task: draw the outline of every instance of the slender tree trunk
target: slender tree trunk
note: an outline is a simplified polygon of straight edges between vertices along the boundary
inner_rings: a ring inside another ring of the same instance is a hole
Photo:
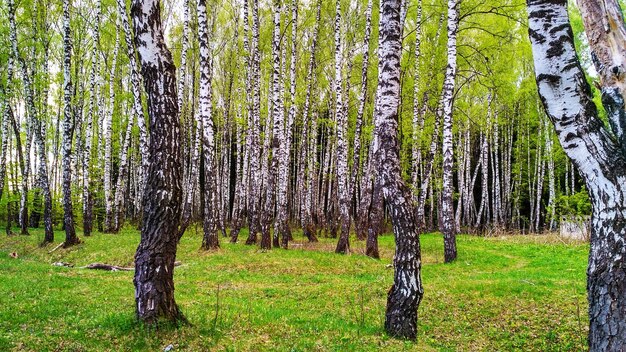
[[[293,0],[291,6],[291,28],[292,32],[291,45],[290,72],[290,104],[287,122],[284,128],[285,141],[281,146],[279,154],[280,160],[279,159],[278,196],[277,229],[281,239],[281,248],[288,248],[288,241],[291,237],[291,230],[289,225],[288,196],[288,191],[290,164],[290,151],[292,139],[291,136],[292,127],[296,116],[296,72],[297,26],[298,19],[297,15],[298,1]]]
[[[35,116],[30,116],[26,121],[26,137],[23,156],[24,161],[21,169],[22,173],[22,179],[19,216],[20,235],[28,235],[28,187],[30,164],[30,148],[32,136],[31,120]],[[22,76],[25,81],[29,79],[25,61],[20,56],[18,50],[15,17],[16,8],[13,0],[9,0],[8,3],[9,30],[10,30],[9,37],[11,45],[11,58],[19,62],[22,69]],[[19,142],[16,148],[23,148]],[[28,111],[29,116],[33,111]],[[15,133],[20,133],[16,131]]]
[[[74,127],[72,116],[72,86],[70,70],[71,68],[71,56],[72,48],[70,26],[70,0],[63,0],[63,34],[64,50],[63,71],[64,81],[63,85],[64,93],[64,106],[62,154],[63,182],[63,195],[64,225],[66,234],[66,238],[64,242],[64,247],[69,247],[79,243],[79,240],[75,233],[73,209],[71,195],[71,167],[72,139]]]
[[[417,198],[420,179],[420,169],[422,168],[421,141],[420,137],[424,126],[424,120],[419,100],[420,84],[420,63],[421,55],[422,15],[422,0],[418,0],[416,24],[415,34],[416,38],[414,52],[415,59],[414,68],[413,109],[413,124],[412,147],[412,159],[413,163],[412,176],[412,182],[414,189],[414,201],[417,202]]]
[[[422,180],[419,192],[418,202],[416,207],[415,214],[419,231],[423,231],[428,227],[425,215],[426,202],[430,191],[431,194],[433,186],[430,184],[433,172],[434,165],[439,143],[439,133],[441,122],[441,118],[440,109],[436,109],[439,111],[435,115],[435,125],[427,157],[424,176]]]
[[[114,231],[114,195],[112,187],[112,143],[111,139],[112,125],[112,121],[115,105],[115,77],[117,66],[118,49],[120,45],[119,30],[116,33],[115,47],[112,59],[112,63],[109,82],[109,106],[103,121],[104,158],[103,182],[105,210],[104,232],[108,233]],[[130,124],[133,119],[129,119]]]
[[[252,52],[251,59],[251,84],[252,88],[251,121],[248,126],[250,130],[249,139],[250,172],[251,178],[248,184],[249,236],[245,243],[248,245],[255,244],[257,239],[257,234],[260,230],[260,202],[261,188],[260,146],[260,138],[259,134],[260,122],[260,65],[259,42],[259,23],[258,0],[252,0],[252,43],[251,48]]]
[[[5,185],[7,160],[7,152],[10,143],[9,139],[10,135],[9,129],[10,121],[13,120],[9,97],[11,96],[12,88],[10,84],[6,84],[6,89],[0,93],[4,96],[0,102],[2,105],[2,109],[0,110],[3,115],[2,123],[1,140],[2,144],[0,152],[0,200],[1,200]],[[8,60],[6,68],[7,72],[7,82],[9,83],[13,80],[14,64],[15,59],[12,54],[9,54]],[[10,234],[10,225],[7,221],[7,234]],[[9,0],[10,8],[12,12],[13,0]],[[7,212],[9,209],[9,204],[7,201]],[[14,20],[9,24],[14,25]],[[11,14],[12,18],[14,18],[14,14]],[[15,31],[11,30],[11,34]]]
[[[536,193],[535,200],[536,202],[534,214],[534,227],[535,232],[541,232],[541,216],[543,188],[544,182],[545,168],[545,164],[543,152],[544,146],[539,145],[537,149],[537,155],[536,182]],[[541,137],[541,133],[546,133],[545,128],[541,128],[540,137]],[[541,138],[538,139],[541,141]]]
[[[455,81],[457,68],[456,61],[456,37],[458,29],[459,13],[459,0],[448,0],[448,62],[443,91],[443,141],[442,146],[443,162],[442,214],[444,245],[444,252],[445,262],[449,263],[455,260],[457,256],[456,243],[456,230],[454,225],[453,186],[453,134],[452,129],[453,121],[453,105]]]
[[[544,120],[545,125],[545,142],[547,158],[548,186],[549,196],[546,215],[547,215],[546,223],[548,224],[548,231],[555,231],[555,217],[556,213],[555,208],[555,204],[556,192],[555,187],[554,161],[552,143],[552,139],[550,131],[547,125],[548,122]]]
[[[96,93],[96,73],[99,60],[98,52],[99,38],[99,26],[101,7],[101,1],[97,0],[97,6],[92,37],[93,41],[92,54],[91,52],[92,59],[89,88],[90,92],[89,103],[87,118],[87,124],[85,128],[85,147],[83,161],[83,227],[83,232],[85,236],[90,236],[93,226],[93,202],[90,188],[91,174],[91,152],[93,133],[93,127]]]
[[[207,22],[207,9],[206,0],[198,0],[198,24],[200,47],[200,79],[199,86],[200,88],[198,102],[199,102],[198,111],[200,117],[202,129],[202,151],[204,163],[204,195],[203,236],[202,249],[206,250],[210,250],[219,248],[219,238],[217,232],[217,222],[216,211],[217,199],[216,166],[214,154],[215,144],[214,128],[212,117],[212,61],[210,57],[209,36],[209,30]]]
[[[349,207],[350,199],[348,185],[348,170],[347,121],[347,116],[342,98],[342,55],[341,32],[341,0],[336,0],[336,6],[335,29],[335,76],[334,85],[336,105],[335,111],[337,130],[337,151],[336,156],[337,178],[337,184],[340,220],[340,237],[335,251],[336,253],[347,254],[350,250],[349,238],[350,232],[350,216]]]
[[[111,231],[115,233],[119,232],[123,226],[125,216],[124,216],[126,208],[126,198],[127,184],[130,166],[129,165],[128,155],[132,138],[132,133],[134,114],[128,116],[128,122],[125,135],[123,138],[123,143],[120,149],[119,166],[114,199],[114,208],[115,206],[113,226]]]
[[[6,180],[7,153],[9,141],[9,112],[10,108],[6,98],[3,97],[0,103],[3,116],[1,127],[1,141],[2,143],[0,151],[0,199],[1,201]]]
[[[351,199],[354,199],[355,210],[359,211],[360,199],[357,186],[360,182],[359,175],[361,167],[361,145],[363,118],[367,101],[368,79],[369,55],[369,50],[371,34],[371,29],[373,1],[368,0],[365,16],[366,20],[363,47],[363,52],[361,78],[361,84],[359,96],[359,105],[356,118],[353,153],[353,164],[350,182],[351,192],[350,190]],[[365,240],[364,231],[359,231],[358,221],[355,221],[356,235],[359,240]]]
[[[400,57],[401,45],[400,0],[382,0],[381,5],[379,44],[379,64],[378,87],[375,112],[374,155],[379,172],[374,193],[382,192],[391,215],[396,243],[396,252],[394,258],[394,283],[388,293],[385,323],[385,329],[391,336],[415,340],[417,334],[417,311],[423,292],[421,281],[421,262],[419,246],[419,239],[414,218],[411,193],[401,177],[398,142],[398,109],[400,93]]]
[[[312,34],[310,56],[306,81],[307,87],[303,112],[303,123],[302,144],[300,158],[305,172],[301,172],[300,183],[298,188],[302,195],[302,206],[303,210],[302,221],[303,234],[307,238],[309,242],[317,242],[316,231],[313,216],[315,181],[314,182],[317,151],[317,120],[315,114],[311,114],[311,100],[316,63],[315,59],[320,22],[321,12],[321,0],[317,0],[317,6],[315,27]],[[313,117],[309,120],[310,114]]]
[[[148,111],[150,123],[149,168],[143,198],[144,211],[141,238],[135,257],[135,275],[134,279],[137,319],[152,325],[159,320],[179,321],[184,319],[174,299],[174,286],[173,277],[182,207],[182,178],[180,125],[178,113],[175,68],[171,54],[164,42],[159,2],[155,0],[133,0],[131,11],[135,33],[135,43],[138,49],[145,89],[148,97]]]
[[[133,96],[132,112],[131,113],[133,117],[136,117],[139,130],[139,150],[141,157],[141,164],[139,182],[139,198],[141,198],[141,194],[144,190],[145,179],[147,176],[149,155],[148,146],[149,148],[148,134],[143,109],[141,94],[141,79],[136,60],[136,52],[133,44],[131,32],[126,9],[126,4],[125,0],[117,0],[119,12],[127,46],[127,55],[129,61],[131,76],[131,88]],[[124,220],[124,216],[125,212],[121,209],[116,209],[116,230],[119,231],[120,227]],[[117,188],[117,193],[121,190]]]
[[[590,321],[588,342],[590,351],[621,351],[626,349],[626,327],[623,323],[626,319],[626,281],[623,273],[626,262],[626,249],[623,239],[626,233],[622,214],[626,211],[624,183],[626,176],[626,162],[623,152],[624,145],[620,138],[614,140],[598,117],[596,105],[592,102],[592,94],[577,56],[567,10],[567,0],[547,1],[529,0],[528,4],[529,30],[533,53],[536,79],[540,96],[565,152],[578,169],[586,184],[592,204],[591,240],[587,283]],[[592,29],[601,30],[611,33],[613,29],[601,26],[601,22],[587,23],[589,35]],[[623,26],[621,15],[610,19]],[[610,90],[611,86],[607,81],[604,89]],[[624,53],[619,51],[619,59],[623,60]],[[615,125],[611,124],[614,133],[618,134]],[[604,2],[616,5],[614,1]]]
[[[489,203],[488,175],[489,171],[488,167],[489,157],[489,153],[488,130],[490,122],[491,108],[491,93],[488,97],[487,126],[483,132],[482,130],[480,134],[481,146],[480,162],[481,178],[481,200],[477,214],[475,227],[479,227],[481,225],[485,225],[488,220],[488,216],[484,216],[486,220],[483,224],[483,213],[488,213]]]

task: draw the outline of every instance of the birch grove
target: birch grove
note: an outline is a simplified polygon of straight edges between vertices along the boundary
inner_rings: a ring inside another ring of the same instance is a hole
[[[591,218],[589,272],[590,345],[592,350],[619,350],[623,348],[624,284],[621,275],[623,248],[621,220],[624,153],[626,149],[624,84],[626,33],[620,1],[544,1],[400,0],[233,1],[221,3],[201,0],[160,3],[154,0],[70,1],[52,5],[43,0],[5,1],[0,8],[0,92],[0,222],[8,235],[36,235],[43,246],[53,244],[55,231],[65,231],[64,248],[80,244],[82,237],[138,230],[142,233],[135,261],[136,310],[141,321],[184,320],[174,300],[173,274],[177,243],[189,235],[207,255],[245,243],[251,251],[318,247],[341,254],[386,257],[377,244],[393,232],[395,243],[394,284],[388,295],[385,328],[390,335],[412,339],[417,337],[417,310],[423,295],[419,235],[427,233],[441,234],[444,245],[439,259],[448,264],[467,254],[457,248],[457,235],[551,234],[568,222]],[[165,287],[153,287],[157,276]]]

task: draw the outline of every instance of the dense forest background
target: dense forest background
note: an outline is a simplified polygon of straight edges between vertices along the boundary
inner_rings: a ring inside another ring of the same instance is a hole
[[[164,26],[177,69],[184,152],[184,196],[188,221],[201,219],[204,187],[215,187],[211,203],[217,226],[223,233],[245,227],[251,212],[260,211],[270,218],[286,216],[291,227],[303,227],[311,240],[318,236],[338,236],[342,201],[347,199],[358,238],[364,239],[377,204],[371,194],[371,147],[377,68],[378,3],[370,1],[208,2],[208,101],[212,124],[197,119],[201,103],[200,44],[196,6],[188,0],[163,2]],[[49,185],[52,225],[57,228],[63,227],[62,165],[63,143],[69,133],[72,179],[71,198],[77,227],[116,233],[124,223],[141,224],[142,185],[146,167],[146,99],[140,81],[126,3],[107,0],[74,1],[70,9],[71,65],[71,117],[69,128],[64,130],[63,28],[61,3],[38,0],[4,1],[0,5],[0,96],[1,116],[0,215],[1,221],[26,228],[41,226],[46,200],[45,184]],[[457,64],[452,110],[454,219],[457,231],[485,233],[495,230],[540,232],[556,230],[560,215],[590,215],[591,208],[582,180],[563,152],[546,117],[536,91],[524,1],[465,0],[458,5]],[[443,89],[446,74],[448,2],[418,0],[404,2],[399,145],[402,172],[414,195],[417,221],[423,231],[438,230],[442,217],[442,136],[444,128]],[[577,8],[569,6],[583,65],[595,77]],[[210,149],[212,160],[200,156],[200,151]],[[258,5],[258,18],[253,17],[253,7]],[[251,91],[260,91],[257,102]],[[204,144],[210,134],[212,144]],[[258,52],[258,71],[254,62]]]

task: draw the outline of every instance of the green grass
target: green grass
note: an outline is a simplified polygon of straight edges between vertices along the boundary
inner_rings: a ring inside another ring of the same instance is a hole
[[[228,351],[373,351],[377,350],[466,351],[577,351],[586,349],[587,317],[585,275],[588,246],[580,243],[563,243],[555,237],[514,236],[495,238],[458,236],[459,259],[454,264],[443,264],[442,236],[436,234],[422,235],[424,298],[419,309],[419,337],[416,343],[392,339],[385,334],[383,328],[386,294],[392,283],[393,236],[380,237],[382,260],[373,260],[360,254],[364,243],[353,241],[354,254],[346,256],[333,254],[335,240],[325,239],[314,247],[302,242],[300,233],[296,233],[297,243],[289,250],[260,251],[256,247],[229,244],[222,238],[222,250],[207,253],[198,251],[202,238],[192,229],[182,238],[177,259],[183,263],[175,272],[176,298],[191,325],[178,328],[166,326],[156,329],[140,325],[134,319],[133,272],[105,272],[77,268],[96,261],[130,267],[140,237],[136,231],[127,230],[118,235],[96,234],[74,248],[47,252],[63,239],[63,232],[57,232],[55,245],[42,249],[37,246],[43,238],[43,232],[33,230],[30,236],[0,236],[0,351],[129,351],[138,350],[161,351],[171,343],[177,351],[223,350]],[[75,268],[54,267],[50,264],[59,261],[75,264]],[[13,252],[19,254],[16,260],[8,255]]]

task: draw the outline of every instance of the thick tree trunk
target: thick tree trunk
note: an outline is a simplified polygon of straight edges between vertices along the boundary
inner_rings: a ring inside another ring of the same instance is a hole
[[[396,243],[396,253],[394,257],[394,283],[388,294],[385,324],[385,329],[391,336],[410,339],[415,339],[417,335],[417,311],[423,292],[420,273],[421,269],[421,261],[419,247],[419,238],[416,227],[410,190],[403,181],[400,168],[398,141],[398,109],[400,94],[400,59],[401,43],[400,0],[382,0],[381,5],[379,44],[379,63],[378,86],[375,112],[374,155],[379,172],[376,183],[385,200],[391,215]]]
[[[164,43],[159,0],[133,0],[131,11],[135,33],[135,42],[139,55],[145,88],[148,99],[148,111],[150,123],[149,170],[143,197],[143,207],[144,211],[141,238],[135,257],[135,273],[134,280],[137,318],[149,324],[157,323],[159,319],[177,321],[184,319],[174,299],[174,289],[173,274],[177,247],[182,198],[181,181],[182,177],[180,125],[178,113],[175,68],[171,54]]]
[[[534,56],[535,72],[539,93],[547,113],[553,123],[563,149],[578,169],[586,183],[592,204],[591,242],[587,282],[590,322],[588,339],[590,351],[621,351],[626,349],[626,278],[623,271],[626,266],[626,248],[624,240],[626,233],[623,214],[626,210],[624,185],[626,181],[626,162],[621,141],[613,139],[598,116],[596,107],[575,50],[573,34],[568,18],[567,1],[528,0],[529,32]],[[594,29],[600,30],[602,21],[587,24]],[[613,132],[619,135],[616,126],[612,124]],[[623,54],[621,50],[617,55],[623,60]]]

